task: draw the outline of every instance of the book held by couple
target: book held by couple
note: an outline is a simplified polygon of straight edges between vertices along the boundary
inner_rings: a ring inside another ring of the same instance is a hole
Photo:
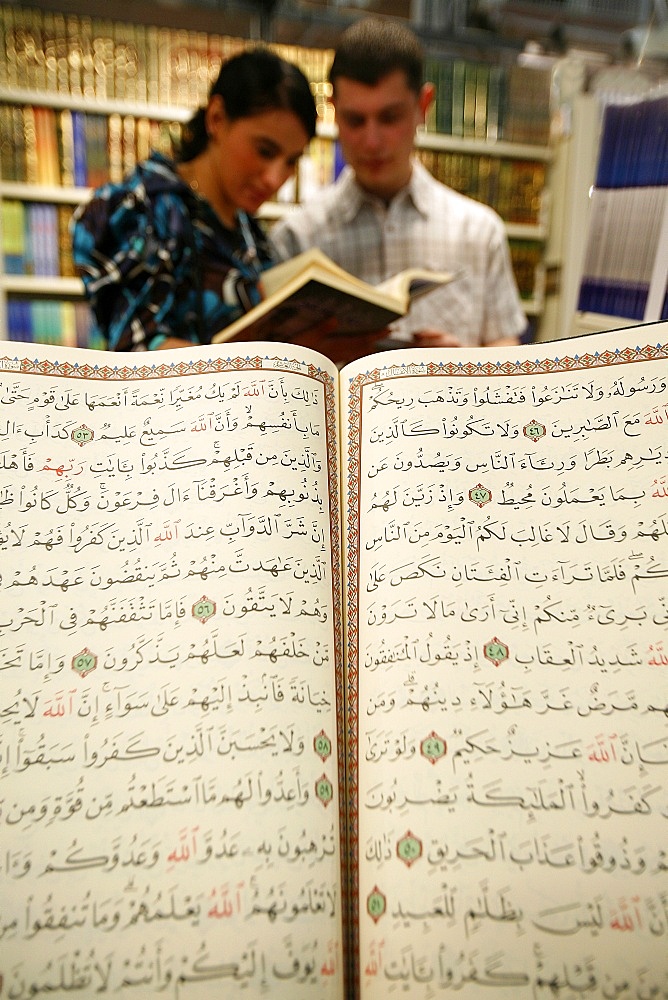
[[[668,734],[668,324],[654,324],[567,341],[506,349],[402,350],[369,356],[339,370],[313,350],[269,342],[229,344],[137,355],[0,344],[0,999],[82,997],[310,1000],[430,1000],[455,993],[464,1000],[662,997],[668,992],[666,854]]]
[[[404,315],[415,299],[453,280],[456,274],[417,268],[406,269],[379,285],[370,285],[344,270],[317,248],[312,248],[263,272],[262,281],[264,297],[262,302],[218,333],[213,339],[219,343],[237,338],[263,340],[287,341],[336,317],[337,331],[342,335],[379,331]]]

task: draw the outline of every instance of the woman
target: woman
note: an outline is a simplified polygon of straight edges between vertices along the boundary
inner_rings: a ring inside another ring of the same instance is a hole
[[[155,152],[119,185],[106,185],[74,213],[72,252],[97,324],[112,350],[148,350],[210,342],[212,336],[260,300],[259,277],[262,270],[273,263],[271,250],[252,214],[294,173],[299,157],[315,133],[316,111],[309,84],[299,69],[263,47],[242,53],[223,64],[205,107],[199,109],[186,127],[177,163]]]

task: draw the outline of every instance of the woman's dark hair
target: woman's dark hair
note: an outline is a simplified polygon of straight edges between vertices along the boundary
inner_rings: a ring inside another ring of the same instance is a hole
[[[231,121],[278,109],[294,112],[303,125],[310,140],[315,135],[316,123],[316,111],[314,99],[307,79],[297,66],[281,58],[266,47],[257,47],[233,57],[222,64],[219,74],[209,93],[209,99],[217,94],[222,97],[227,117]],[[205,120],[206,108],[200,107],[184,127],[178,158],[182,163],[193,159],[207,148],[208,140]]]

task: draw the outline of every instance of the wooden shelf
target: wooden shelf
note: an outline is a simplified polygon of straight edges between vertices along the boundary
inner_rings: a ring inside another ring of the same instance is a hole
[[[83,284],[81,279],[74,277],[21,275],[5,274],[0,276],[0,290],[9,293],[47,296],[45,295],[54,295],[60,297],[83,297]]]
[[[162,121],[176,121],[183,122],[190,119],[194,109],[182,105],[152,104],[114,99],[103,100],[99,98],[42,91],[36,91],[18,88],[0,88],[0,102],[86,112],[84,113],[108,115],[115,114],[132,115]]]

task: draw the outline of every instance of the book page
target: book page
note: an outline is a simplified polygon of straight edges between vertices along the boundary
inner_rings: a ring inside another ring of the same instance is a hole
[[[295,256],[281,262],[265,270],[262,274],[262,284],[267,298],[280,291],[282,287],[297,278],[305,270],[318,269],[326,274],[334,275],[360,289],[368,289],[368,285],[339,266],[317,247],[312,247]]]
[[[253,344],[254,355],[213,348],[126,355],[4,344],[0,355],[0,735],[0,834],[3,882],[0,934],[0,995],[17,1000],[35,996],[165,998],[258,997],[343,999],[340,819],[341,676],[334,669],[341,656],[336,370],[313,352]]]
[[[350,412],[345,487],[350,510],[347,576],[357,591],[348,597],[349,745],[358,752],[350,773],[359,953],[357,971],[363,1000],[426,1000],[456,991],[459,998],[612,998],[627,1000],[668,995],[668,856],[666,852],[668,736],[668,323],[567,341],[509,349],[398,352],[363,359],[341,371],[341,387]]]
[[[449,283],[457,277],[457,272],[441,272],[418,268],[409,268],[394,275],[390,278],[380,283],[377,287],[388,294],[393,295],[401,301],[407,310],[411,302],[441,286]]]

